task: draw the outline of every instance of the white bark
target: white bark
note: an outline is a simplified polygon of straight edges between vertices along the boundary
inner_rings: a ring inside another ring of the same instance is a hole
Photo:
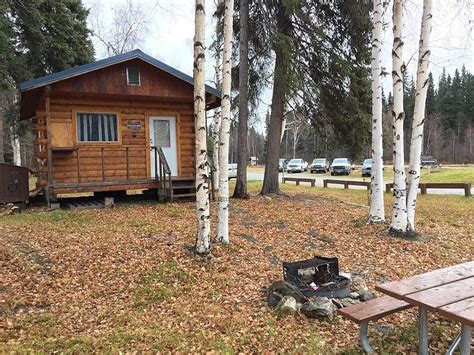
[[[21,166],[22,162],[21,161],[21,157],[20,140],[18,136],[14,131],[13,127],[10,127],[10,132],[11,142],[13,154],[13,161],[14,165]]]
[[[229,243],[228,223],[229,217],[228,202],[229,198],[228,177],[229,138],[230,130],[230,104],[231,82],[231,64],[233,24],[233,18],[234,0],[225,0],[224,27],[224,42],[223,63],[222,100],[221,123],[219,153],[219,170],[218,217],[217,240],[223,243]]]
[[[219,138],[221,123],[221,112],[220,108],[216,108],[214,111],[213,128],[212,132],[213,152],[213,161],[214,165],[213,178],[213,188],[216,194],[219,190]]]
[[[282,128],[281,132],[280,143],[281,143],[285,134],[285,132],[287,128],[286,125],[287,127],[287,120],[286,115],[284,115],[282,121]],[[286,154],[286,149],[285,152]]]
[[[214,109],[213,129],[212,132],[213,154],[213,161],[214,165],[213,178],[212,180],[214,192],[218,195],[219,187],[219,145],[221,121],[221,109],[222,108],[218,107]],[[215,83],[217,88],[222,88],[221,77],[221,53],[220,49],[216,49],[215,78]],[[218,6],[220,5],[220,0]]]
[[[372,173],[371,184],[370,207],[368,223],[381,223],[385,222],[384,204],[383,167],[382,116],[382,98],[381,75],[382,22],[383,8],[383,4],[382,0],[374,0],[374,9],[373,20],[374,26],[372,36],[372,129]]]
[[[393,189],[393,201],[392,218],[390,230],[395,233],[407,233],[407,227],[406,190],[406,181],[404,161],[404,118],[405,116],[403,104],[403,85],[404,73],[402,32],[403,20],[403,0],[394,0],[393,9],[393,29],[394,39],[392,53],[392,68],[393,102],[392,114],[393,124],[393,168],[394,172]]]
[[[194,49],[194,100],[195,132],[196,136],[195,143],[196,185],[196,210],[198,225],[196,245],[196,254],[204,256],[210,253],[210,221],[209,198],[208,194],[209,186],[209,181],[207,163],[207,149],[206,130],[205,107],[205,0],[195,0],[195,26]]]
[[[410,156],[408,176],[407,212],[408,216],[408,229],[415,231],[415,214],[417,197],[417,193],[420,177],[420,164],[423,139],[423,132],[425,117],[425,111],[427,91],[429,85],[428,70],[430,54],[429,45],[430,35],[432,28],[432,0],[424,0],[419,47],[419,51],[417,75],[415,100],[410,147]]]

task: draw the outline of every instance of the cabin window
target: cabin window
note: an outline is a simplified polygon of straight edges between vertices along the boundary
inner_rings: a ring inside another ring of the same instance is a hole
[[[140,84],[140,75],[139,68],[135,66],[128,66],[126,71],[127,73],[127,85],[135,85],[139,86]]]
[[[118,118],[116,114],[90,113],[77,113],[77,140],[81,142],[118,142]]]

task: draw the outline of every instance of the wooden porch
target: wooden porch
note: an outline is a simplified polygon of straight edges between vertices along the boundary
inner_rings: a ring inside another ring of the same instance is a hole
[[[130,180],[124,181],[83,182],[81,183],[57,183],[50,186],[49,190],[51,194],[67,194],[76,193],[99,192],[107,192],[133,190],[145,190],[156,189],[158,198],[167,200],[172,202],[178,199],[191,199],[195,198],[195,181],[194,177],[171,177],[171,189],[169,183],[159,179]]]

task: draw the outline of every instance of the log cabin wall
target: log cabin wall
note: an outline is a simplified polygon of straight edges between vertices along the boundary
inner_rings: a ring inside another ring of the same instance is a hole
[[[52,97],[50,99],[50,124],[52,155],[52,182],[56,190],[62,184],[74,184],[110,182],[136,181],[149,179],[151,167],[150,160],[149,116],[175,116],[177,121],[178,176],[192,177],[194,173],[194,119],[192,105],[181,103],[167,103],[148,101],[143,102],[137,101],[131,105],[128,101],[74,98],[68,97]],[[78,112],[103,113],[114,113],[118,115],[118,142],[77,142],[76,121]],[[121,189],[121,185],[116,188]]]

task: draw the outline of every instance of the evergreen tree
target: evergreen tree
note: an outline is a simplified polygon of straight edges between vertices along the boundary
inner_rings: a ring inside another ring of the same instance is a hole
[[[28,127],[23,127],[31,123],[27,122],[19,123],[17,114],[4,115],[5,112],[19,112],[11,105],[16,105],[16,86],[21,82],[50,73],[63,70],[73,66],[92,61],[94,52],[91,42],[88,37],[89,33],[86,23],[88,12],[84,7],[80,0],[57,0],[53,1],[41,0],[24,1],[20,0],[0,1],[0,88],[1,92],[0,109],[0,127],[5,122],[4,129],[0,131],[2,137],[7,132],[15,137],[29,131]],[[3,153],[0,149],[0,154],[3,158]],[[8,121],[3,121],[5,117]]]
[[[430,71],[429,76],[429,84],[427,93],[426,106],[426,114],[427,116],[431,116],[436,110],[436,100],[434,82],[432,73]]]
[[[13,49],[16,56],[23,56],[25,63],[24,71],[15,73],[14,77],[17,82],[45,75],[54,72],[64,70],[73,66],[80,65],[92,61],[94,57],[94,53],[87,26],[87,19],[88,11],[84,7],[80,0],[57,0],[53,1],[37,0],[28,1],[12,0],[10,7],[10,15],[14,26],[17,32],[14,39],[15,45]]]

